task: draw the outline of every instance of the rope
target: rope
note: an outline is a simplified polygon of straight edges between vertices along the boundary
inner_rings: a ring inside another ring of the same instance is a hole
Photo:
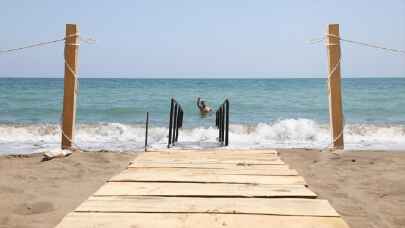
[[[333,148],[333,146],[336,142],[338,140],[343,136],[345,125],[346,127],[346,123],[344,115],[342,113],[343,117],[343,125],[342,129],[338,135],[334,138],[333,139],[327,146],[320,150],[322,150],[322,151]]]
[[[60,39],[53,40],[49,41],[41,42],[36,43],[21,47],[9,49],[4,50],[0,50],[0,54],[5,54],[13,52],[20,51],[26,49],[39,47],[49,45],[55,43],[64,41],[68,38],[76,36],[79,36],[79,34],[74,34],[67,36]]]
[[[63,114],[62,112],[60,116],[59,127],[61,132],[64,138],[65,137],[72,145],[70,149],[75,150],[84,151],[86,150],[84,150],[75,143],[74,142],[70,137],[66,135],[66,134],[63,130]]]
[[[329,73],[327,78],[327,82],[328,94],[330,93],[330,82],[333,75],[338,68],[339,67],[341,66],[341,62],[342,60],[340,55],[339,58],[337,62],[330,72]]]
[[[342,41],[358,45],[368,47],[382,50],[392,52],[403,54],[405,54],[405,50],[390,48],[384,47],[382,46],[369,43],[360,41],[358,41],[347,39],[342,38],[342,37],[331,34],[325,34],[325,37],[312,39],[308,42],[311,44],[314,44],[319,43],[326,40],[328,36],[329,37],[333,37],[338,39]],[[335,44],[330,44],[333,45]]]
[[[79,82],[77,74],[73,69],[67,62],[66,57],[66,49],[64,52],[64,63],[69,72],[73,75],[75,82],[75,86],[74,90],[76,95],[78,95]],[[65,44],[67,45],[71,45],[76,47],[77,49],[80,45],[80,43],[76,43],[78,44]]]
[[[364,42],[357,41],[346,39],[344,39],[338,36],[331,34],[326,34],[326,36],[331,37],[337,38],[342,41],[355,44],[372,48],[379,49],[387,51],[400,53],[405,54],[405,50],[396,49],[390,48],[385,47],[372,44]]]
[[[89,37],[85,37],[81,36],[79,37],[80,41],[82,41],[88,44],[94,44],[96,43],[96,39]]]

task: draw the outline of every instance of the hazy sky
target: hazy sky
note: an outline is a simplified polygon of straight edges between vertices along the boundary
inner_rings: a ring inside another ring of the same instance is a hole
[[[282,1],[256,0],[179,0],[107,1],[73,0],[69,1],[45,0],[2,0],[0,19],[0,49],[7,49],[26,45],[35,42],[55,39],[63,37],[66,23],[78,23],[82,36],[89,36],[97,39],[97,44],[81,44],[79,53],[80,73],[82,77],[289,77],[324,77],[327,69],[326,49],[322,43],[312,45],[307,43],[311,39],[323,36],[329,23],[339,23],[342,38],[364,41],[398,49],[405,49],[405,0],[358,0],[354,1],[342,0],[330,1],[312,0],[286,0]],[[0,55],[0,77],[37,76],[52,76],[59,77],[63,75],[63,42],[46,47],[37,48],[6,55]],[[343,43],[342,50],[343,55],[342,70],[345,77],[384,76],[405,76],[405,55],[396,54],[374,49]]]

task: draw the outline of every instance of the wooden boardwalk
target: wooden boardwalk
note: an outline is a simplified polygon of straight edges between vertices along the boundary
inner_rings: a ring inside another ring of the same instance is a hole
[[[267,150],[233,151],[229,150],[189,151],[168,151],[148,152],[140,155],[130,164],[126,170],[112,178],[87,200],[64,218],[57,228],[117,227],[124,228],[170,228],[174,227],[207,228],[227,227],[236,228],[252,227],[257,228],[281,227],[286,228],[348,228],[347,225],[326,199],[317,199],[317,195],[305,186],[305,180],[281,160],[275,150]]]

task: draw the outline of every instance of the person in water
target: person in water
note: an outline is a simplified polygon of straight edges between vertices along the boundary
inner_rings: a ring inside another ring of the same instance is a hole
[[[206,102],[200,99],[202,98],[198,97],[197,100],[197,106],[199,109],[201,114],[204,115],[205,115],[211,112],[212,110],[212,108],[208,106]]]

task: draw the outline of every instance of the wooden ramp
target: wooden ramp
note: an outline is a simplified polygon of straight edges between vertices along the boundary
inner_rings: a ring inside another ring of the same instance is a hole
[[[176,227],[205,228],[215,228],[219,227],[242,228],[248,227],[261,228],[275,227],[294,228],[349,228],[327,200],[317,199],[317,195],[306,187],[305,180],[283,162],[274,150],[222,150],[200,151],[167,151],[148,152],[141,154],[130,164],[126,170],[112,178],[87,200],[63,219],[57,228],[117,227],[124,228],[172,228]]]

